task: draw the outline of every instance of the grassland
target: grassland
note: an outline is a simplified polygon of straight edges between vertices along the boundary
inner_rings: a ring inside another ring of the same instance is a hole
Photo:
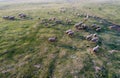
[[[66,3],[25,3],[17,4],[13,3],[13,4],[0,3],[0,17],[7,15],[11,15],[16,16],[17,20],[11,21],[0,18],[0,78],[120,78],[120,33],[116,31],[109,30],[108,27],[112,24],[110,23],[120,24],[120,10],[119,12],[120,7],[119,3],[103,3],[99,4],[93,3],[87,3],[73,4],[73,5]],[[73,38],[68,37],[65,33],[66,30],[71,29],[75,31],[74,24],[84,19],[82,16],[78,17],[74,15],[76,13],[94,15],[101,17],[103,19],[108,20],[102,23],[101,23],[97,20],[91,18],[85,23],[89,26],[94,23],[98,24],[98,25],[103,28],[101,32],[90,31],[86,31],[82,30],[78,32],[75,32],[75,34]],[[84,36],[89,34],[91,33],[97,33],[101,39],[101,43],[99,43],[100,47],[100,49],[99,53],[95,55],[90,53],[90,49],[97,45],[84,39]],[[48,22],[47,28],[44,24],[40,24],[42,19],[48,19],[52,17],[55,17],[63,21],[63,24],[58,24],[54,26],[52,25],[53,23]],[[17,15],[20,13],[24,13],[27,14],[30,18],[34,18],[32,19],[19,19]],[[56,36],[58,37],[58,41],[54,43],[50,43],[48,42],[48,38],[52,36]],[[72,20],[72,24],[69,25],[65,23],[65,18],[73,19]],[[60,13],[60,8],[62,8],[63,7],[67,8],[65,13]],[[94,67],[99,67],[102,69],[101,70],[97,72]],[[116,52],[110,53],[111,50],[116,50]],[[50,12],[50,14],[47,13]],[[91,47],[86,47],[89,46]]]

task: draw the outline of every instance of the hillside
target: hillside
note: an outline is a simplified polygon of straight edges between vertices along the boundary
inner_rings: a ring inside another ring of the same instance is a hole
[[[39,2],[27,2],[24,0],[26,2],[17,4],[12,2],[1,2],[0,5],[0,78],[120,78],[120,27],[120,2],[116,0],[112,2],[99,2],[100,0],[96,2],[92,0],[90,2],[72,3],[60,2],[49,2],[51,3]],[[85,38],[91,34],[97,35],[98,41],[95,42]],[[83,22],[83,29],[81,26],[79,30],[74,26],[80,22]],[[21,12],[27,16],[24,18],[20,18],[19,15]],[[57,40],[51,42],[49,38],[57,37]],[[93,49],[95,46],[99,45],[99,49],[94,52]],[[7,16],[13,16],[16,18],[11,20],[11,18],[4,18]],[[118,28],[113,29],[109,26],[118,26]],[[71,28],[71,33],[67,33],[65,32]],[[100,31],[95,30],[100,27]],[[99,27],[95,28],[94,29],[94,25]],[[73,32],[75,34],[72,34],[72,30]],[[71,1],[67,0],[65,1]]]

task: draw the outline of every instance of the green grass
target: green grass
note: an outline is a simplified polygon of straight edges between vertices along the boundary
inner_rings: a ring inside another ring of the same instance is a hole
[[[118,4],[97,4],[99,5],[84,4],[79,5],[77,4],[71,6],[76,7],[75,12],[74,9],[69,5],[71,4],[59,4],[55,3],[41,4],[37,3],[31,4],[32,3],[20,4],[13,4],[15,5],[9,4],[2,4],[1,2],[0,9],[0,17],[1,17],[5,15],[13,15],[17,17],[15,18],[18,18],[17,14],[22,12],[28,14],[29,18],[30,17],[34,19],[19,20],[19,19],[14,21],[4,20],[0,18],[0,77],[3,78],[77,78],[119,78],[120,76],[120,65],[119,67],[120,61],[120,46],[120,36],[119,32],[113,31],[108,29],[108,26],[111,24],[107,22],[102,23],[102,24],[97,20],[91,18],[85,23],[89,26],[94,23],[95,23],[102,27],[102,32],[96,32],[92,30],[75,32],[75,34],[73,38],[68,37],[65,33],[66,30],[70,29],[75,30],[74,25],[76,23],[83,20],[85,18],[81,17],[77,17],[74,15],[76,12],[81,14],[86,13],[93,15],[99,16],[113,23],[120,24],[119,19],[120,21],[119,9]],[[89,34],[92,33],[97,33],[100,37],[101,38],[100,49],[99,53],[95,55],[90,53],[90,49],[97,45],[97,44],[92,43],[84,39],[84,36]],[[43,24],[41,24],[41,20],[45,18],[48,19],[52,17],[55,17],[63,21],[63,24],[58,24],[54,26],[51,25],[55,22],[48,22],[48,27],[47,27]],[[56,36],[58,37],[58,41],[56,43],[52,43],[48,42],[48,38],[52,36]],[[71,25],[67,25],[65,22],[65,18],[69,18],[73,21]],[[64,5],[67,10],[65,13],[60,13],[60,8]],[[102,70],[98,72],[95,72],[94,66],[102,67]],[[116,51],[118,52],[110,54],[112,53],[108,52],[112,50],[118,50]],[[52,14],[48,14],[49,11]],[[40,20],[37,18],[41,18]],[[5,7],[8,6],[10,7]],[[89,46],[91,47],[86,47]]]

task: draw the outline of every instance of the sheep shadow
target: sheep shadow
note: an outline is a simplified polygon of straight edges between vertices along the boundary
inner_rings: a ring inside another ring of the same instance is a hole
[[[77,47],[75,46],[70,45],[66,44],[59,43],[59,47],[67,49],[72,51],[76,51],[77,49]]]

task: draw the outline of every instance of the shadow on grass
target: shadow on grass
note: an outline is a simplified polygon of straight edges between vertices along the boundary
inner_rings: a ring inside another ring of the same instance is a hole
[[[58,58],[59,51],[57,51],[56,54],[57,54],[55,58],[53,58],[53,59],[50,63],[48,69],[47,77],[45,78],[53,78],[54,72],[54,70],[56,66],[55,65]]]
[[[59,47],[64,48],[69,50],[76,51],[77,49],[77,47],[70,45],[68,45],[60,43],[59,46]]]
[[[111,44],[109,43],[105,45],[110,46],[108,47],[114,50],[120,50],[120,46],[115,44]]]

